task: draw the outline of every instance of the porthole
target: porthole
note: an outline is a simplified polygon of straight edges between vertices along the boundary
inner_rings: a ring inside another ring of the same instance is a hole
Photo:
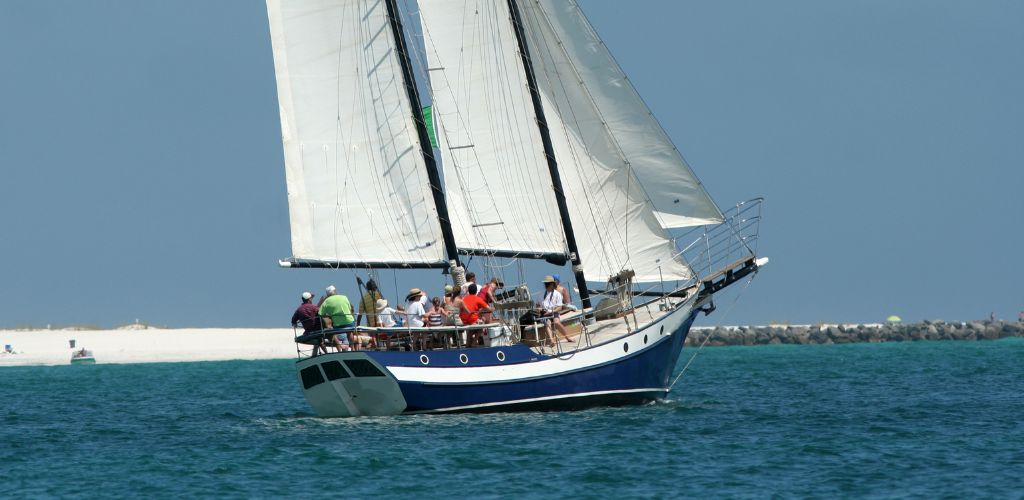
[[[506,358],[504,352],[499,350],[499,351],[496,352],[496,356],[498,360],[499,361],[504,362]]]
[[[420,358],[420,362],[424,365],[428,365],[429,363],[429,359],[427,355],[421,355]]]
[[[463,364],[467,364],[469,361],[469,360],[468,356],[464,353],[461,353],[459,357],[461,363]]]
[[[661,325],[660,328],[660,334],[663,335],[664,335],[664,325]]]
[[[645,334],[643,341],[645,345],[648,343],[648,335]]]
[[[623,348],[624,352],[628,352],[629,348],[629,347],[628,343],[624,343]]]

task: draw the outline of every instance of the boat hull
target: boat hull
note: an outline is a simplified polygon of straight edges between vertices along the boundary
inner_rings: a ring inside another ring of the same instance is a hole
[[[326,354],[297,362],[299,380],[307,399],[317,414],[324,417],[424,413],[539,411],[576,410],[592,407],[642,404],[664,398],[668,391],[672,372],[696,313],[686,306],[669,312],[636,332],[590,347],[561,355],[542,356],[523,345],[442,351],[412,352],[359,351]]]

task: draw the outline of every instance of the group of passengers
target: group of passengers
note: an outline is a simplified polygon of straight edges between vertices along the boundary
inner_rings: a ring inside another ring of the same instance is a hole
[[[406,327],[418,328],[426,327],[461,326],[493,323],[497,291],[505,287],[499,278],[493,278],[482,286],[477,285],[475,273],[469,271],[466,275],[466,282],[458,289],[452,285],[445,285],[443,297],[429,298],[420,288],[412,288],[406,296],[405,303],[392,308],[379,290],[375,281],[371,279],[366,283],[366,291],[355,311],[347,296],[337,292],[335,285],[328,286],[318,303],[313,304],[314,294],[308,291],[301,293],[302,302],[292,316],[291,323],[294,327],[301,324],[306,334],[323,330],[352,328],[361,325],[365,316],[366,326],[383,328]],[[568,292],[558,281],[556,275],[544,277],[545,292],[536,312],[537,322],[543,326],[549,346],[555,344],[552,328],[567,340],[571,341],[558,316],[569,303]],[[378,338],[358,331],[333,335],[335,349],[344,350],[375,349],[379,341],[387,340],[387,335],[381,334]],[[416,331],[413,340],[415,347],[429,350],[434,342],[447,342],[444,338],[427,331]],[[468,331],[468,336],[462,340],[468,345],[483,345],[483,332],[479,329]]]

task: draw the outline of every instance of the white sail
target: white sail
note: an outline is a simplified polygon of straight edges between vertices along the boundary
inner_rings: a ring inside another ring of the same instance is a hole
[[[447,198],[454,236],[460,249],[477,249],[540,254],[565,254],[565,243],[542,143],[506,2],[489,0],[421,0],[419,4],[430,77],[437,139],[443,162]]]
[[[691,278],[691,271],[678,257],[673,244],[655,214],[634,169],[623,155],[618,138],[604,122],[604,109],[598,107],[580,73],[582,63],[575,61],[567,46],[571,41],[562,39],[567,32],[581,30],[584,26],[568,24],[566,19],[557,15],[561,2],[526,0],[520,3],[527,42],[566,195],[582,263],[588,280],[601,281],[626,269],[635,270],[637,281],[684,280]]]
[[[530,4],[536,12],[543,12],[553,36],[558,40],[569,61],[573,62],[575,73],[599,113],[589,118],[602,121],[609,130],[613,148],[623,161],[627,162],[643,186],[663,227],[672,228],[721,223],[724,217],[592,27],[575,0],[524,0],[522,4]]]
[[[385,3],[375,0],[267,0],[280,107],[294,258],[354,264],[376,263],[388,264],[443,263],[444,245],[415,126]]]

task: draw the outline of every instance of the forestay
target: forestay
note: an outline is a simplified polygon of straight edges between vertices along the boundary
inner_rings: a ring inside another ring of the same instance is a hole
[[[565,243],[541,141],[521,60],[519,56],[506,2],[487,0],[421,0],[419,4],[429,71],[438,142],[443,161],[446,191],[455,238],[460,249],[489,250],[528,254],[565,254]]]
[[[684,280],[691,278],[690,271],[677,255],[673,244],[655,213],[637,176],[639,172],[630,162],[620,144],[623,140],[606,123],[606,108],[599,106],[583,78],[580,67],[594,62],[592,56],[579,61],[573,45],[588,25],[582,24],[561,1],[527,0],[520,2],[527,42],[567,199],[583,266],[589,281],[602,281],[624,269],[634,269],[637,281]]]
[[[724,219],[720,211],[599,37],[575,1],[529,0],[522,3],[533,4],[535,10],[543,12],[552,36],[559,41],[585,92],[599,113],[591,118],[600,119],[608,130],[610,140],[621,161],[628,163],[643,186],[663,227],[674,228],[721,223]]]
[[[267,0],[280,105],[294,258],[345,264],[382,263],[388,264],[441,263],[445,261],[441,232],[413,119],[411,107],[384,2],[360,0]]]

